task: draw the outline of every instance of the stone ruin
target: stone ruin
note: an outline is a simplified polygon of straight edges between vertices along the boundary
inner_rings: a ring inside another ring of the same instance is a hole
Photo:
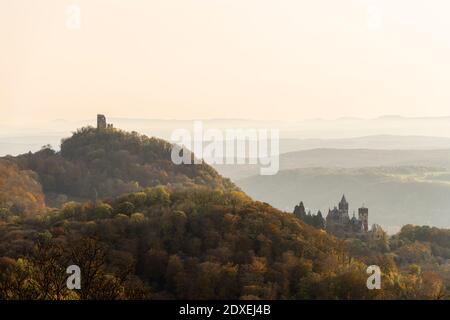
[[[98,114],[97,117],[97,128],[98,130],[111,129],[113,128],[113,124],[108,124],[106,121],[106,117],[104,115],[100,114]]]

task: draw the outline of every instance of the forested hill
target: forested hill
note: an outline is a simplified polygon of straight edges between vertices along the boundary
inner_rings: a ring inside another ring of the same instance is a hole
[[[341,241],[304,223],[290,214],[281,212],[263,203],[253,201],[241,192],[213,190],[203,187],[175,190],[161,187],[148,188],[143,192],[124,195],[108,202],[78,204],[68,202],[62,209],[21,220],[19,229],[14,223],[0,224],[0,299],[240,299],[354,299],[390,297],[395,291],[395,285],[377,292],[366,289],[366,264],[349,257]],[[71,263],[92,271],[82,275],[82,290],[75,292],[60,286],[60,274],[65,275],[65,267]]]
[[[0,299],[344,299],[441,298],[448,297],[447,261],[449,257],[448,232],[408,227],[392,241],[386,238],[364,241],[360,239],[341,240],[305,224],[290,213],[282,212],[265,203],[254,201],[207,165],[174,165],[171,160],[171,145],[165,141],[112,129],[98,131],[93,128],[81,128],[72,137],[63,141],[60,153],[46,147],[38,152],[0,160],[0,260]],[[69,291],[66,286],[66,267],[74,263],[82,269],[82,291]],[[382,290],[367,290],[367,265],[380,265],[383,273]],[[47,196],[54,195],[66,204],[57,209],[44,208],[40,181]],[[24,208],[29,214],[20,214],[13,202],[31,203],[35,207]],[[68,202],[71,198],[88,201]]]
[[[394,299],[439,299],[448,297],[448,269],[445,264],[445,258],[448,254],[448,231],[407,226],[391,243],[384,239],[366,242],[356,239],[342,240],[305,224],[292,214],[280,212],[267,204],[253,201],[242,192],[213,190],[202,186],[175,190],[160,186],[140,192],[124,195],[106,202],[66,203],[63,208],[25,218],[14,219],[6,218],[0,225],[0,299]],[[75,264],[88,271],[82,275],[82,291],[69,291],[65,285],[66,266]],[[379,265],[383,273],[381,290],[367,290],[367,265]]]
[[[36,172],[39,180],[50,203],[62,203],[70,199],[85,200],[103,199],[129,192],[136,192],[148,187],[163,185],[190,187],[198,185],[227,190],[237,190],[230,180],[221,177],[213,168],[206,164],[192,165],[175,165],[171,160],[172,144],[160,139],[152,138],[133,132],[127,132],[116,129],[97,130],[91,127],[84,127],[76,131],[73,136],[62,141],[60,152],[56,152],[49,147],[45,147],[36,153],[29,153],[14,157],[8,157],[8,160],[15,162],[20,168]]]

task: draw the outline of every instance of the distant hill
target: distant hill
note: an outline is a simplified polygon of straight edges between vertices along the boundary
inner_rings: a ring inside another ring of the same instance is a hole
[[[400,166],[420,166],[450,168],[450,149],[430,150],[382,150],[360,149],[314,149],[302,151],[291,152],[280,155],[280,170],[284,170],[300,168],[320,167],[331,168],[356,168],[385,166],[389,167]],[[259,165],[215,165],[214,167],[222,174],[235,180],[258,174],[259,170]]]
[[[450,149],[450,117],[422,118],[409,118],[394,116],[386,116],[373,119],[343,118],[333,120],[311,119],[296,121],[265,121],[246,119],[201,119],[205,129],[210,128],[221,130],[232,129],[280,129],[280,153],[321,148],[350,149],[408,149],[413,150]],[[55,149],[59,149],[59,140],[68,135],[73,128],[83,126],[87,124],[95,125],[95,118],[82,120],[62,119],[37,124],[33,127],[16,127],[6,124],[0,126],[0,157],[8,154],[15,155],[29,151],[36,152],[43,144],[51,144]],[[173,131],[180,128],[193,130],[193,120],[109,118],[114,125],[128,131],[136,131],[151,136],[169,140]]]
[[[365,149],[388,150],[422,150],[445,149],[450,149],[450,138],[444,137],[414,136],[388,135],[373,135],[371,136],[366,136],[350,138],[332,139],[281,139],[280,144],[280,152],[284,153],[304,150],[317,149]]]
[[[419,166],[442,167],[450,168],[450,149],[440,150],[380,150],[358,149],[315,149],[311,150],[288,153],[281,155],[281,168],[286,169],[308,167],[342,167],[346,168],[359,167],[382,166]]]
[[[35,171],[50,204],[61,204],[69,199],[86,200],[102,199],[115,196],[128,192],[135,192],[147,187],[160,185],[189,186],[199,185],[226,190],[237,189],[229,180],[221,177],[213,168],[206,164],[194,165],[175,165],[171,160],[172,145],[164,140],[146,137],[135,132],[130,133],[116,129],[98,130],[91,127],[86,127],[76,131],[72,137],[63,140],[59,153],[47,147],[37,152],[24,154],[16,157],[6,157],[10,161],[16,163],[20,168]]]
[[[254,176],[240,180],[236,182],[245,192],[255,199],[267,202],[283,210],[290,211],[302,200],[308,208],[316,212],[320,209],[325,214],[336,205],[344,192],[351,206],[350,212],[355,211],[364,203],[369,209],[369,223],[379,223],[391,231],[405,224],[430,225],[444,227],[450,227],[450,172],[437,169],[418,167],[398,167],[390,168],[374,167],[372,168],[344,169],[340,168],[312,168],[285,170],[274,176]]]

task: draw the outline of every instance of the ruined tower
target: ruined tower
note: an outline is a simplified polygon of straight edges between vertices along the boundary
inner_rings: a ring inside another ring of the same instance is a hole
[[[365,208],[363,205],[362,207],[358,209],[358,217],[359,219],[362,223],[363,230],[364,232],[368,232],[368,208]]]
[[[104,115],[100,114],[98,114],[97,117],[97,129],[102,130],[102,129],[106,129],[107,128],[106,117]]]

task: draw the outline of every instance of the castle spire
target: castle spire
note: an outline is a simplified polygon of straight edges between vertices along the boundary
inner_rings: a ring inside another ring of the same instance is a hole
[[[341,214],[348,217],[348,213],[349,205],[347,201],[346,200],[345,195],[343,195],[341,200],[339,204],[338,203],[339,210]]]

